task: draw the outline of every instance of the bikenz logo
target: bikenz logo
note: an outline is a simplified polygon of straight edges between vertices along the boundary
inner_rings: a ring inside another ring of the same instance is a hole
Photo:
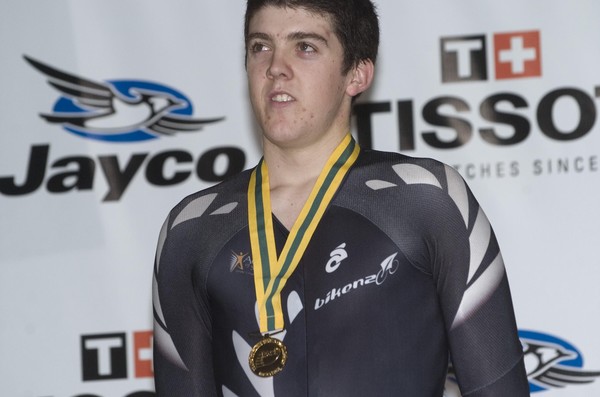
[[[493,34],[495,76],[496,80],[541,76],[541,48],[539,31],[525,31],[521,32],[499,33]],[[484,81],[488,79],[487,48],[487,43],[485,35],[462,36],[446,37],[441,38],[441,52],[442,82]]]
[[[397,270],[399,266],[399,263],[396,257],[398,253],[396,252],[383,260],[380,264],[380,270],[375,274],[369,275],[363,278],[361,278],[340,288],[334,288],[326,293],[326,295],[322,298],[317,298],[315,302],[314,311],[318,310],[333,301],[353,291],[368,285],[373,284],[379,286],[383,284],[389,275],[393,275]]]
[[[193,107],[191,101],[182,93],[172,88],[153,82],[137,80],[111,80],[100,82],[63,71],[24,55],[25,60],[37,70],[46,76],[50,85],[62,94],[55,103],[51,113],[39,115],[48,122],[59,124],[67,131],[76,135],[90,139],[109,142],[129,142],[144,141],[183,132],[199,131],[205,124],[221,121],[223,117],[207,119],[192,119]]]
[[[112,333],[108,334],[82,335],[81,339],[82,381],[128,379],[128,353],[126,333]],[[135,378],[148,378],[153,376],[152,349],[153,336],[151,331],[133,332],[133,365]]]
[[[325,267],[327,273],[332,273],[337,270],[343,260],[344,260],[348,257],[348,253],[345,249],[347,243],[343,243],[335,248],[330,254],[330,258],[327,263]]]

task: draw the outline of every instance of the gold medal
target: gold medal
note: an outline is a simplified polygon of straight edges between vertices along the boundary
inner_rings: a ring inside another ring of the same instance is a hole
[[[249,358],[249,364],[252,372],[261,377],[271,377],[280,372],[286,364],[287,358],[287,348],[280,340],[269,337],[265,337],[255,344],[250,353]]]
[[[285,328],[280,294],[288,279],[297,266],[330,202],[353,164],[358,157],[360,149],[348,133],[329,158],[290,232],[279,257],[276,251],[270,199],[270,190],[267,164],[262,160],[252,173],[248,188],[248,218],[256,296],[258,304],[260,333],[265,333]]]

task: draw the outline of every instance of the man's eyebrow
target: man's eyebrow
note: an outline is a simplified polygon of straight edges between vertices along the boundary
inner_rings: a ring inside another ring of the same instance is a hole
[[[287,39],[291,41],[305,40],[308,39],[316,40],[323,43],[326,46],[328,46],[328,42],[326,38],[319,34],[310,32],[304,32],[301,31],[288,34]],[[261,32],[255,32],[253,33],[249,33],[246,40],[247,43],[255,39],[263,40],[267,41],[271,41],[272,39],[271,35]]]
[[[254,39],[266,40],[270,40],[272,38],[268,34],[260,32],[257,32],[253,33],[249,33],[246,40],[247,43]]]
[[[289,40],[300,40],[311,39],[316,40],[321,42],[326,46],[328,46],[328,42],[326,38],[316,33],[309,32],[305,32],[299,31],[301,32],[294,32],[289,34],[288,37]]]

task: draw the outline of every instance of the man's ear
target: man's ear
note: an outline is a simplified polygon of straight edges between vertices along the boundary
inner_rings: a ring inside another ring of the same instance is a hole
[[[374,75],[374,63],[369,59],[365,59],[367,60],[362,60],[350,71],[351,77],[350,83],[347,87],[346,92],[349,96],[354,97],[368,89],[371,85]]]

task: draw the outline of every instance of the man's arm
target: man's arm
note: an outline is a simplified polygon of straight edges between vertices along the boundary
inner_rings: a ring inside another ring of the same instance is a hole
[[[502,377],[491,384],[468,394],[463,394],[463,397],[484,397],[507,396],[529,396],[529,388],[523,360],[520,360],[509,372]]]
[[[161,230],[155,259],[153,289],[154,337],[154,366],[156,394],[160,397],[196,397],[217,396],[212,365],[212,354],[210,317],[206,300],[198,296],[193,269],[195,253],[193,244],[186,244],[191,235],[185,224],[173,227],[172,222],[168,218]]]
[[[497,240],[488,219],[464,181],[452,168],[446,166],[446,178],[447,190],[455,209],[451,210],[452,204],[447,207],[448,216],[439,220],[434,265],[440,300],[447,327],[451,358],[463,396],[529,396],[529,388],[522,358],[523,354],[518,334],[507,276]]]

